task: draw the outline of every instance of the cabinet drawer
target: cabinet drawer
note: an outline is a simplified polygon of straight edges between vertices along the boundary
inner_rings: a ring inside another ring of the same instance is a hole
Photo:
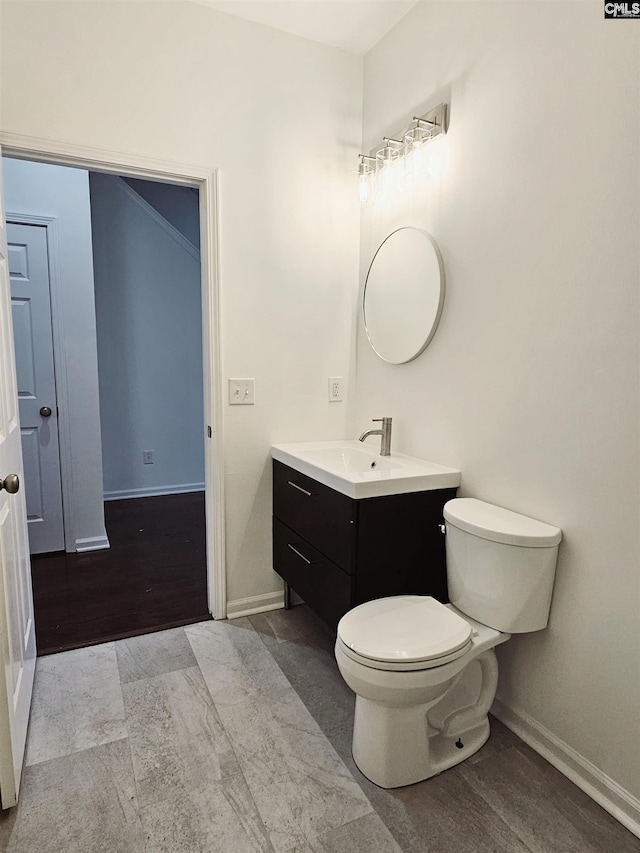
[[[274,459],[273,466],[273,513],[276,517],[336,564],[350,573],[354,571],[355,541],[355,512],[354,501],[283,464]]]
[[[329,560],[293,531],[274,517],[273,522],[273,568],[313,609],[327,624],[334,628],[341,617],[351,608],[352,577]]]

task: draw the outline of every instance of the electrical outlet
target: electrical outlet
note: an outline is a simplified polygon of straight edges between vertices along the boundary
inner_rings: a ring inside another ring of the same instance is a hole
[[[229,405],[255,405],[255,380],[252,378],[246,379],[229,379],[228,383]]]
[[[153,451],[151,450],[146,450],[144,451],[143,452],[143,463],[146,464],[153,464],[154,462],[153,455]]]
[[[330,377],[328,381],[328,396],[329,402],[338,402],[344,400],[344,383],[342,377]]]

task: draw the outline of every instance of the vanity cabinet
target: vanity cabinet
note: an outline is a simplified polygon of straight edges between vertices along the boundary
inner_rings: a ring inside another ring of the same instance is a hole
[[[456,488],[444,488],[393,495],[355,499],[346,496],[274,459],[273,464],[273,568],[328,625],[334,628],[343,614],[356,605],[375,598],[401,594],[430,594],[442,602],[448,602],[446,579],[444,536],[441,531],[444,504],[456,496]]]

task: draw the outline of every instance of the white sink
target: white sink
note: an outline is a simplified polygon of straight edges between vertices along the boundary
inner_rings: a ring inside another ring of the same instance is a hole
[[[271,450],[273,458],[347,496],[355,499],[456,487],[460,484],[460,471],[423,460],[392,452],[390,457],[382,457],[357,440],[297,443],[273,445]]]

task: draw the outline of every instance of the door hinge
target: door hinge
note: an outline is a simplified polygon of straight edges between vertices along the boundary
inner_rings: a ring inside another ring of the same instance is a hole
[[[212,437],[212,430],[211,426],[208,425],[207,428],[207,437],[210,438]]]

